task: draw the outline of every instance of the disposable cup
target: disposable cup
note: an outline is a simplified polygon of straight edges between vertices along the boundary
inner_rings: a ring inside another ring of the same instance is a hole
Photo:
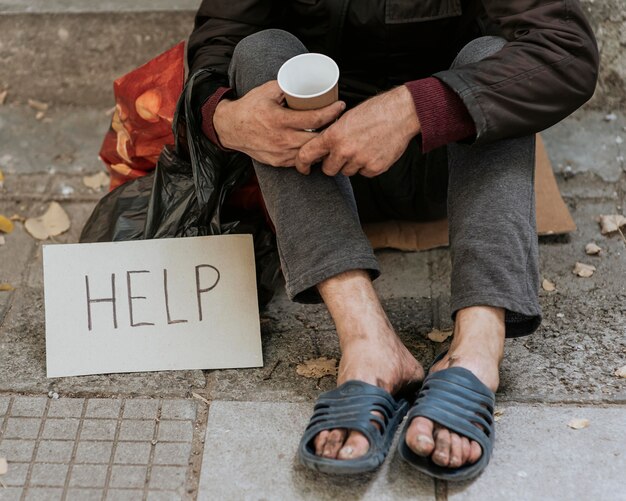
[[[334,60],[325,55],[317,53],[306,53],[294,57],[286,61],[281,67],[278,73],[278,85],[284,93],[289,108],[296,110],[308,110],[322,108],[338,100],[338,91],[339,69]]]

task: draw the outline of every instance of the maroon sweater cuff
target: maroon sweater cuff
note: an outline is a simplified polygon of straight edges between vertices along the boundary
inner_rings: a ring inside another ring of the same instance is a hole
[[[223,98],[229,97],[228,94],[231,93],[232,89],[228,87],[220,87],[206,100],[201,109],[202,121],[202,129],[207,138],[214,144],[225,150],[225,148],[221,145],[213,124],[213,119],[216,107]]]
[[[441,81],[434,77],[426,78],[405,83],[413,98],[418,118],[420,122],[422,138],[422,151],[427,152],[450,143],[466,139],[475,135],[476,131],[475,125],[464,103],[456,93]]]

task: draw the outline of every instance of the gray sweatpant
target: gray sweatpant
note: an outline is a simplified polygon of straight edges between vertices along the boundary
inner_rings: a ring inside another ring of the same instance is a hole
[[[295,169],[276,168],[254,161],[254,166],[266,205],[276,229],[278,247],[288,295],[293,300],[301,302],[320,302],[316,284],[347,270],[364,269],[375,279],[379,273],[379,267],[371,247],[360,226],[359,215],[366,220],[390,218],[421,219],[448,215],[452,266],[451,283],[451,305],[454,316],[459,309],[477,305],[485,305],[506,308],[506,337],[513,337],[532,333],[540,324],[541,314],[538,302],[538,245],[535,220],[534,177],[534,137],[523,137],[476,147],[460,144],[452,144],[428,154],[421,153],[416,139],[412,141],[404,155],[384,174],[370,180],[359,176],[350,179],[342,175],[331,177],[314,168],[309,176],[300,175]],[[268,81],[275,79],[279,68],[287,59],[308,51],[298,39],[285,31],[270,29],[244,38],[236,47],[229,71],[231,85],[239,96]],[[500,50],[505,40],[495,37],[483,37],[470,42],[458,55],[452,66],[462,66],[479,60]]]

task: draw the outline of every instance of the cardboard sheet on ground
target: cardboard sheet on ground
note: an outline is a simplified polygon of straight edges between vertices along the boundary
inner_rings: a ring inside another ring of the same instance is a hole
[[[448,226],[446,218],[438,221],[428,222],[390,221],[363,225],[364,229],[374,249],[390,248],[408,251],[425,250],[448,245]],[[537,214],[537,227],[539,235],[562,234],[574,231],[576,226],[562,198],[542,139],[537,134],[535,177],[536,208]]]
[[[47,377],[159,370],[231,368],[263,366],[252,237],[248,235],[228,235],[124,242],[54,245],[44,246],[44,270]]]

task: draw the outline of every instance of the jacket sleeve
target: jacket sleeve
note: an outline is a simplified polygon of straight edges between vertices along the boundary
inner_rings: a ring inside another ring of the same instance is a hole
[[[278,14],[276,4],[280,3],[272,0],[203,0],[195,17],[194,29],[189,38],[187,48],[187,59],[190,75],[201,69],[212,69],[212,75],[204,85],[204,92],[206,96],[213,94],[219,87],[228,86],[228,69],[234,49],[238,42],[247,36],[272,26],[276,24]]]
[[[532,134],[551,126],[566,117],[583,104],[593,95],[597,79],[599,56],[593,32],[577,0],[482,0],[487,15],[500,29],[508,43],[497,53],[478,62],[440,72],[434,75],[454,90],[464,102],[476,126],[476,143],[483,144],[500,139]]]

